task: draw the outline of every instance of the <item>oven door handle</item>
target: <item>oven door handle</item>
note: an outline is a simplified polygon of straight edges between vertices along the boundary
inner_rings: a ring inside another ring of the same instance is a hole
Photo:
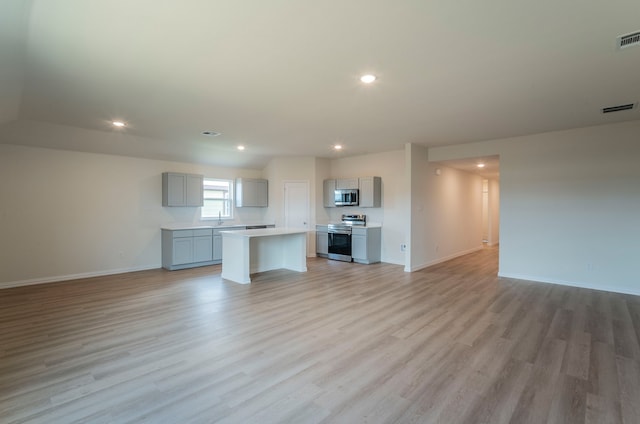
[[[328,234],[336,234],[347,235],[351,235],[351,233],[350,231],[336,230],[330,230],[329,232],[328,230]]]

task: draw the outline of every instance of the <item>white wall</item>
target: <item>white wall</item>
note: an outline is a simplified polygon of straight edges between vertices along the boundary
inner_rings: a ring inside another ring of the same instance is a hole
[[[160,227],[164,224],[175,223],[200,224],[199,208],[167,208],[161,206],[161,173],[167,171],[201,173],[207,176],[220,178],[259,177],[261,171],[212,167],[98,154],[93,154],[0,144],[0,246],[0,287],[33,282],[59,280],[68,278],[161,267]],[[235,223],[263,221],[265,210],[260,208],[236,209]]]
[[[476,250],[482,247],[482,178],[476,175],[430,162],[427,149],[421,146],[409,145],[407,147],[411,152],[411,240],[410,245],[411,257],[405,268],[408,271],[414,271]]]
[[[429,153],[431,160],[443,160],[496,154],[500,156],[500,276],[587,287],[613,291],[640,294],[640,281],[637,263],[640,250],[640,121],[629,122],[457,146],[430,149]]]
[[[28,12],[32,2],[23,0],[3,0],[0,4],[0,117],[0,124],[17,119],[21,102],[23,82],[23,71],[25,60],[25,47],[22,41],[27,30]]]
[[[405,193],[407,190],[405,182],[405,158],[403,150],[386,152],[331,160],[330,178],[345,178],[367,176],[380,176],[382,181],[382,208],[374,208],[344,207],[334,208],[325,208],[328,212],[330,221],[340,221],[342,214],[353,213],[365,213],[369,222],[382,223],[382,243],[381,260],[385,262],[404,265],[405,261],[404,252],[400,252],[400,243],[406,243],[406,210],[407,206]],[[318,201],[322,201],[321,193]]]
[[[500,186],[499,181],[492,179],[488,181],[488,234],[488,245],[493,246],[499,244],[500,224]]]
[[[429,220],[429,232],[423,236],[428,240],[427,265],[444,261],[476,250],[482,247],[482,177],[452,168],[439,166],[441,173],[437,176],[434,171],[428,175],[426,187],[427,200],[426,202]]]
[[[426,147],[412,144],[405,144],[405,162],[406,166],[405,183],[408,188],[406,216],[404,218],[406,235],[407,253],[405,263],[405,271],[410,272],[424,267],[427,262],[427,239],[426,235],[429,231],[428,219],[425,203],[428,199],[424,191],[428,173],[432,173],[435,169],[428,163],[428,151]]]

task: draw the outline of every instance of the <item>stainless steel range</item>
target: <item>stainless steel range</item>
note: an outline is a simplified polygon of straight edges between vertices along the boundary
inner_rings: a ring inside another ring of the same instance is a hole
[[[366,226],[366,215],[362,214],[343,214],[341,223],[328,224],[328,258],[331,259],[349,262],[352,262],[352,226]]]

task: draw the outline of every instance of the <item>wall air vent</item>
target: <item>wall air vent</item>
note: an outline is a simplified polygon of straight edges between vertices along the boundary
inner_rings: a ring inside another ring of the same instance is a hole
[[[617,49],[622,49],[628,47],[640,45],[640,31],[639,31],[626,35],[622,35],[616,38],[617,44]]]
[[[601,110],[603,114],[616,112],[634,109],[635,105],[633,102],[632,104],[616,105],[618,106],[606,107]]]

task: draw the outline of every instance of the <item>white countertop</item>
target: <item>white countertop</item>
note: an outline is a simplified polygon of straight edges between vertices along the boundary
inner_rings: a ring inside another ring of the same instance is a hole
[[[310,230],[303,228],[285,228],[281,227],[279,228],[253,229],[251,230],[237,230],[223,231],[220,233],[224,236],[237,237],[245,237],[249,238],[254,237],[262,237],[279,235],[294,234],[300,234],[309,232]]]
[[[224,224],[220,225],[204,225],[182,224],[168,224],[161,226],[161,229],[174,231],[177,230],[183,230],[206,229],[229,229],[249,226],[266,225],[275,225],[273,224],[256,223],[236,224]]]

